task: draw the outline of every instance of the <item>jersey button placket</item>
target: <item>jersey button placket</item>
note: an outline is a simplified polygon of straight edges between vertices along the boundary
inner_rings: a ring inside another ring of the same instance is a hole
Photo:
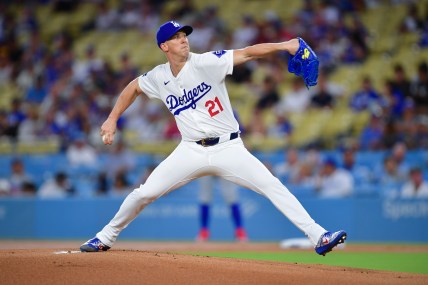
[[[193,118],[193,120],[196,125],[200,125],[199,124],[200,119],[199,119],[197,114],[196,109],[194,109],[190,107],[185,111],[188,112]],[[182,95],[186,94],[188,94],[184,91],[189,92],[189,90],[185,90],[185,88],[183,88],[183,85],[181,80],[177,80],[177,84],[179,87],[180,91]]]

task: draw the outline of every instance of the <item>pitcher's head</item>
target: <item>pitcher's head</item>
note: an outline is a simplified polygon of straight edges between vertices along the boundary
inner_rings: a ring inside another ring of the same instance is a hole
[[[192,26],[187,25],[181,26],[178,22],[174,21],[170,21],[166,22],[160,26],[157,32],[157,43],[159,48],[163,42],[164,43],[173,37],[174,35],[180,31],[183,31],[186,35],[186,36],[191,34],[193,30]]]

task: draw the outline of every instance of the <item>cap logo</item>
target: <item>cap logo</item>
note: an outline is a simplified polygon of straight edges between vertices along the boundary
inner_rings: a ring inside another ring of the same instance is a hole
[[[174,27],[180,27],[180,24],[176,23],[178,22],[172,21],[171,22],[172,25],[173,23]]]

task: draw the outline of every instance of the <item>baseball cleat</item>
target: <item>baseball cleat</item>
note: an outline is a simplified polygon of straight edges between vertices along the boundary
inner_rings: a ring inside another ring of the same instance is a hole
[[[316,246],[315,245],[315,250],[319,255],[323,255],[324,256],[329,252],[336,246],[345,242],[347,235],[345,231],[341,230],[340,231],[334,232],[333,233],[329,232],[324,233],[320,238]]]
[[[235,236],[237,241],[243,242],[247,242],[248,241],[248,237],[246,231],[242,228],[237,228],[235,231]]]
[[[89,240],[85,243],[80,246],[80,251],[83,252],[91,252],[106,251],[111,248],[109,247],[104,244],[96,237],[93,238]]]
[[[204,228],[200,230],[196,239],[197,241],[201,242],[208,241],[209,239],[210,233],[208,229]]]

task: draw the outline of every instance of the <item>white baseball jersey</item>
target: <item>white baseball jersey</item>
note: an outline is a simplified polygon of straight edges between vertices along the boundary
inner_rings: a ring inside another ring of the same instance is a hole
[[[204,138],[217,137],[225,134],[237,132],[240,129],[238,123],[234,116],[225,84],[225,76],[233,73],[233,51],[223,51],[209,52],[202,54],[190,53],[187,62],[176,77],[173,76],[169,63],[160,65],[138,78],[138,82],[140,87],[145,94],[151,98],[161,99],[175,117],[180,132],[184,141],[197,141]]]

